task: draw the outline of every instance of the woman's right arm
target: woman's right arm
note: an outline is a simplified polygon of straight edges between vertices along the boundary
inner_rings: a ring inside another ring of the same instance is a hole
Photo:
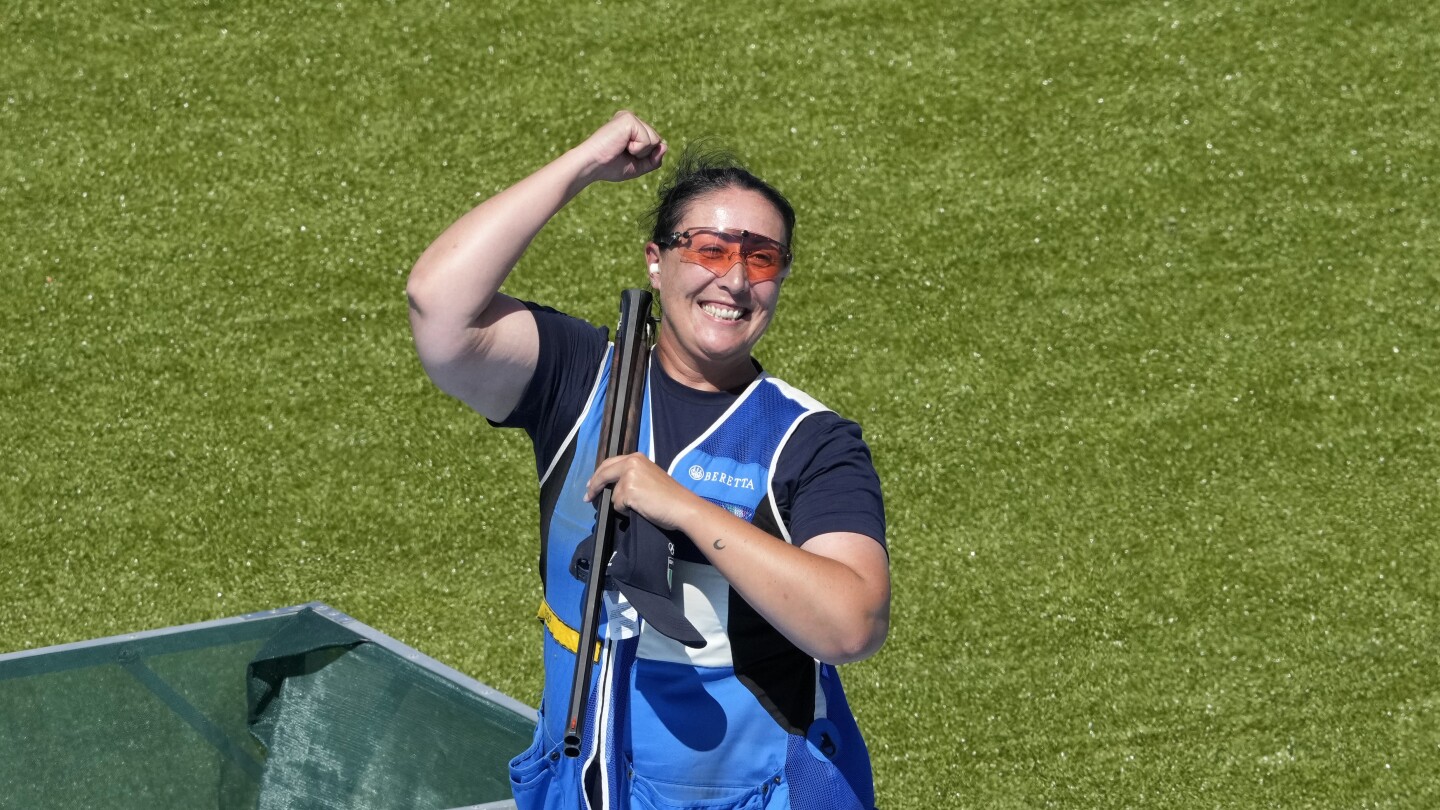
[[[660,166],[667,147],[652,127],[631,113],[621,111],[582,143],[508,189],[480,204],[445,230],[420,256],[409,275],[406,291],[417,354],[428,375],[442,389],[492,420],[504,420],[518,403],[534,370],[538,354],[538,333],[533,317],[519,302],[497,291],[537,233],[558,211],[588,185],[599,180],[620,181],[642,175]]]

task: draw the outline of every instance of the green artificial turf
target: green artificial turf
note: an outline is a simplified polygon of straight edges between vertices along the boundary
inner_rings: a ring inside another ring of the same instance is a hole
[[[7,242],[0,282],[0,650],[20,649],[321,600],[529,703],[539,691],[534,465],[525,437],[495,430],[429,385],[412,352],[402,289],[410,264],[450,220],[581,139],[622,106],[646,116],[674,146],[707,135],[733,146],[797,204],[797,264],[760,355],[768,368],[863,424],[885,486],[895,587],[894,625],[886,648],[843,674],[871,748],[882,807],[1433,807],[1440,803],[1437,663],[1440,305],[1436,205],[1440,14],[1427,4],[1306,0],[1240,2],[761,3],[10,2],[0,17],[0,228]],[[506,289],[608,325],[620,290],[644,281],[639,223],[655,182],[590,188],[539,237]]]

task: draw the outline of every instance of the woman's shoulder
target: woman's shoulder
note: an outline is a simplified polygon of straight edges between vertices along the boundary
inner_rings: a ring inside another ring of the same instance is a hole
[[[764,381],[776,388],[782,396],[799,406],[803,411],[792,438],[804,438],[806,445],[812,445],[816,442],[834,441],[864,445],[861,428],[859,423],[840,414],[818,399],[780,378],[767,374]]]
[[[597,346],[604,347],[608,342],[608,333],[606,329],[547,305],[525,300],[519,301],[531,314],[535,319],[540,332],[542,352],[554,351],[575,346]]]
[[[538,353],[535,369],[518,405],[504,421],[494,422],[497,426],[524,428],[535,443],[538,468],[543,470],[558,449],[571,424],[578,418],[608,348],[607,330],[551,307],[528,301],[520,301],[535,318],[538,335]]]
[[[880,480],[859,423],[828,409],[811,411],[796,424],[779,457],[772,485],[776,502],[797,546],[814,536],[838,531],[855,532],[869,536],[884,544],[886,519]]]
[[[781,472],[791,479],[804,479],[818,471],[831,469],[840,464],[855,464],[866,468],[871,467],[871,456],[859,423],[840,414],[809,394],[779,378],[767,374],[764,381],[775,388],[782,397],[802,409],[785,442],[780,456]]]

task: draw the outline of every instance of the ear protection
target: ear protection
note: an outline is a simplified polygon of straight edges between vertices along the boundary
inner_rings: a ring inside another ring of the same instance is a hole
[[[648,265],[650,274],[654,275],[659,273],[659,263],[652,263]]]

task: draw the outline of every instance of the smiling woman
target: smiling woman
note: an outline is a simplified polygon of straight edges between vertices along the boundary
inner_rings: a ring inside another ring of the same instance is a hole
[[[780,277],[770,270],[778,266],[778,256],[789,252],[782,242],[759,234],[789,234],[782,217],[772,204],[757,192],[734,187],[711,191],[685,204],[678,232],[664,237],[670,244],[663,247],[657,239],[645,247],[651,270],[651,285],[659,294],[664,317],[657,342],[657,354],[666,371],[695,389],[715,391],[728,390],[747,384],[757,373],[750,354],[770,324],[780,294]],[[760,274],[751,269],[752,264],[763,265]]]
[[[545,682],[535,740],[511,765],[515,797],[521,808],[654,806],[868,808],[875,805],[869,758],[834,666],[873,655],[888,633],[890,586],[881,488],[858,426],[761,369],[751,353],[772,320],[790,264],[795,215],[786,198],[732,160],[687,154],[661,192],[643,254],[664,311],[646,383],[638,451],[590,465],[597,452],[612,350],[602,329],[542,306],[501,295],[498,289],[536,234],[567,202],[596,180],[628,180],[659,168],[668,148],[651,126],[623,111],[580,145],[462,217],[429,247],[414,266],[407,288],[417,352],[434,382],[500,426],[522,428],[532,437],[541,478],[541,563]],[[642,609],[608,590],[609,621],[602,630],[580,758],[561,757],[583,586],[572,565],[593,540],[598,494],[609,487],[631,543],[668,565],[669,594]]]

